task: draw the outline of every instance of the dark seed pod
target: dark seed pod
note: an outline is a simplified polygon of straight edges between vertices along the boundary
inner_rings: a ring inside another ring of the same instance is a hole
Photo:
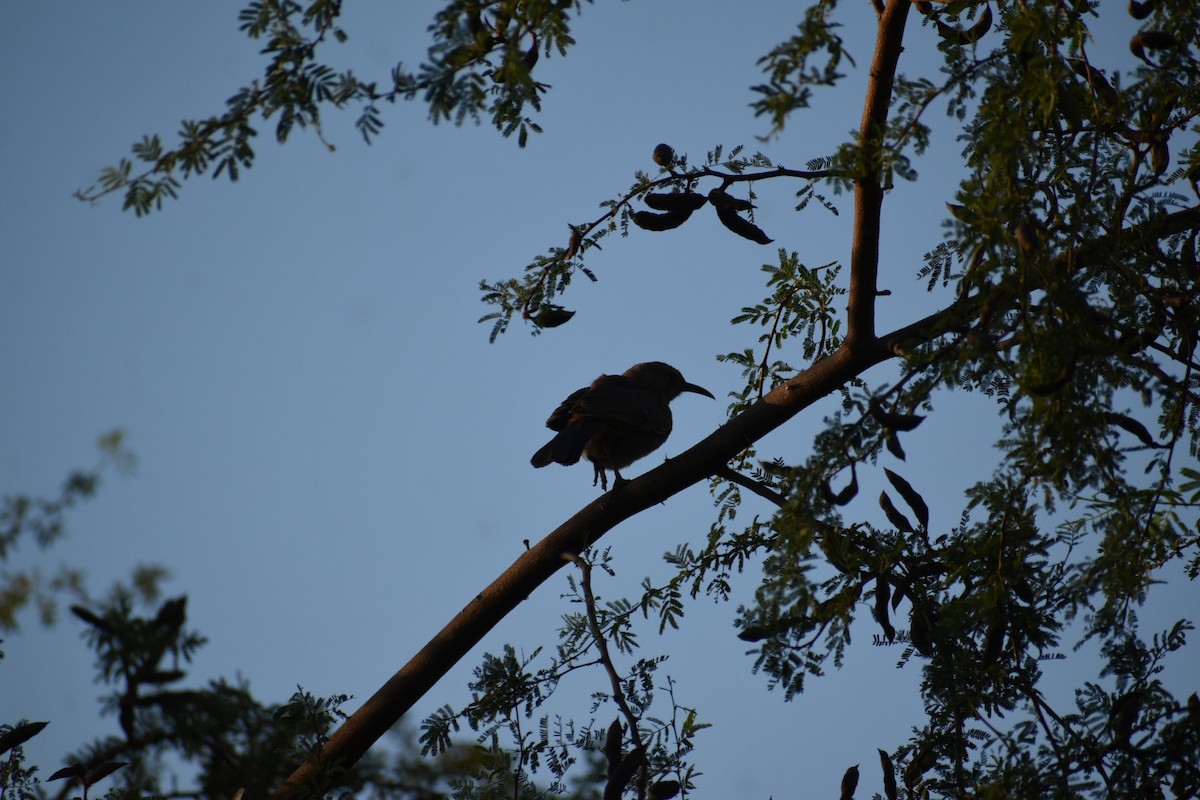
[[[1105,421],[1122,429],[1133,435],[1147,447],[1157,448],[1161,446],[1153,437],[1145,426],[1139,421],[1125,415],[1109,411],[1102,416]]]
[[[717,188],[710,191],[708,195],[709,201],[718,209],[730,209],[736,211],[747,211],[754,208],[753,204],[748,200],[734,197],[721,189]]]
[[[991,8],[988,4],[981,13],[974,24],[969,28],[965,29],[960,26],[954,26],[935,20],[936,25],[940,35],[948,41],[962,45],[970,45],[978,41],[989,31],[993,21]]]
[[[1160,177],[1169,169],[1170,160],[1169,146],[1165,138],[1160,139],[1156,138],[1151,144],[1149,149],[1151,164],[1155,177]]]
[[[536,326],[540,328],[552,328],[560,326],[566,323],[574,316],[576,312],[572,310],[568,310],[558,305],[548,305],[542,307],[531,319]]]
[[[663,231],[680,227],[690,216],[692,212],[669,212],[660,214],[644,211],[633,212],[632,219],[634,224],[643,229],[654,231]]]
[[[674,797],[679,793],[681,786],[679,782],[675,781],[659,781],[648,786],[648,797],[652,800],[669,800]]]
[[[654,162],[665,169],[669,169],[673,166],[675,159],[675,152],[670,146],[664,143],[660,143],[654,149],[652,156]]]
[[[1014,225],[1013,234],[1019,249],[1026,256],[1035,256],[1040,252],[1041,246],[1037,226],[1032,218],[1027,218]]]
[[[765,245],[774,241],[764,231],[749,221],[738,215],[736,211],[729,208],[717,208],[717,216],[726,228],[735,233],[754,242]]]
[[[869,403],[869,409],[872,415],[888,430],[904,432],[914,430],[924,419],[924,415],[908,414],[902,414],[885,410],[877,398],[872,397]]]
[[[536,35],[532,44],[528,50],[523,54],[523,62],[526,69],[531,72],[538,62],[540,53],[539,49],[539,45]]]
[[[896,507],[886,492],[881,492],[879,499],[879,503],[892,525],[898,529],[901,533],[911,533],[915,531],[911,523]]]
[[[607,776],[612,775],[621,759],[622,753],[622,740],[623,730],[619,719],[615,719],[606,732],[604,751],[607,762]]]
[[[769,634],[766,628],[759,626],[751,626],[736,634],[740,640],[753,643],[765,639]]]
[[[128,762],[110,761],[101,764],[93,768],[83,777],[82,781],[85,785],[89,786],[93,785],[117,770],[128,765]]]
[[[848,504],[856,495],[858,491],[858,485],[855,467],[851,463],[851,481],[849,485],[839,492],[835,493],[832,490],[827,480],[822,486],[823,493],[828,501],[836,505],[841,506]]]
[[[930,657],[933,653],[933,645],[930,636],[929,621],[925,614],[913,608],[910,615],[909,639],[919,654],[925,657]]]
[[[73,605],[69,608],[74,615],[89,625],[103,632],[112,632],[112,626],[102,618],[84,607],[79,605]]]
[[[1178,40],[1171,34],[1164,31],[1152,30],[1148,31],[1142,31],[1134,35],[1130,42],[1130,51],[1137,57],[1151,67],[1157,66],[1146,57],[1145,50],[1153,50],[1172,49],[1179,46]]]
[[[87,773],[86,767],[81,764],[75,763],[62,768],[50,775],[46,780],[51,781],[70,778],[76,778],[81,779],[85,777]]]
[[[1119,697],[1113,702],[1109,715],[1109,723],[1114,741],[1119,742],[1127,742],[1140,711],[1142,700],[1142,690],[1135,689]]]
[[[1147,18],[1153,12],[1155,3],[1154,0],[1148,0],[1145,2],[1138,2],[1138,0],[1129,0],[1128,7],[1128,12],[1133,19],[1141,20]]]
[[[894,429],[887,429],[885,433],[885,444],[887,449],[892,455],[901,460],[906,460],[906,454],[902,447]]]
[[[1114,102],[1117,98],[1117,93],[1101,71],[1081,59],[1068,59],[1068,63],[1076,73],[1085,79],[1094,92],[1098,95],[1100,100],[1107,103]]]
[[[170,599],[163,603],[156,615],[154,622],[155,626],[165,630],[178,630],[183,624],[186,617],[187,596],[182,596]]]
[[[47,722],[31,722],[17,725],[0,736],[0,755],[24,743],[39,733],[50,723]]]
[[[876,620],[880,625],[888,642],[894,641],[896,632],[890,621],[889,603],[890,597],[890,585],[886,577],[881,575],[876,578],[874,613]]]
[[[1001,655],[1004,643],[1007,621],[1002,619],[992,623],[986,634],[982,658],[982,666],[988,666],[997,662]]]
[[[898,794],[895,766],[889,754],[884,749],[878,749],[883,775],[885,797],[889,800],[897,800]]]
[[[692,212],[703,206],[707,201],[705,197],[697,193],[688,191],[689,192],[661,193],[650,193],[645,196],[644,201],[648,207],[661,211],[683,211]]]
[[[923,498],[912,486],[907,480],[885,467],[885,473],[888,479],[913,510],[921,527],[927,530],[929,525],[929,509]]]
[[[1034,385],[1026,388],[1027,393],[1037,396],[1046,396],[1054,393],[1060,390],[1074,377],[1076,365],[1076,358],[1073,356],[1071,361],[1061,369],[1054,379],[1044,383]]]
[[[646,764],[645,750],[638,748],[633,750],[625,757],[621,759],[619,764],[610,772],[603,796],[603,800],[619,800],[626,787],[640,768]]]
[[[851,800],[857,787],[859,779],[859,772],[858,765],[855,765],[846,770],[841,781],[840,794],[840,800]]]
[[[937,757],[935,753],[923,747],[914,754],[904,770],[903,777],[907,788],[911,790],[922,777],[927,772],[937,764]]]
[[[582,229],[570,225],[571,231],[569,242],[565,254],[565,259],[572,259],[578,253],[582,240]]]

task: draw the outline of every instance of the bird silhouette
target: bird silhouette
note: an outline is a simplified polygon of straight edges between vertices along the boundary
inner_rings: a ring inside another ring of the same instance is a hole
[[[620,375],[601,375],[590,386],[579,389],[564,400],[548,418],[546,426],[558,433],[532,456],[531,464],[538,468],[554,463],[573,465],[583,456],[593,463],[595,473],[594,484],[598,481],[604,491],[608,488],[605,470],[611,470],[615,477],[614,489],[625,480],[618,471],[663,445],[671,432],[673,422],[669,403],[683,392],[693,392],[715,399],[713,395],[703,388],[687,382],[677,369],[662,362],[638,363]]]

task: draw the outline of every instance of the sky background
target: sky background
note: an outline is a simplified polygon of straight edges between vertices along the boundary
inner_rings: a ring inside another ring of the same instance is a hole
[[[793,31],[797,3],[762,0],[745,16],[714,0],[662,0],[585,6],[568,58],[542,58],[537,75],[553,87],[537,120],[546,130],[522,150],[486,126],[431,126],[420,102],[383,107],[385,130],[370,147],[353,130],[354,111],[326,116],[324,135],[337,152],[300,130],[278,147],[270,124],[259,126],[258,161],[236,184],[196,178],[160,212],[138,220],[113,197],[93,206],[71,198],[146,133],[174,134],[180,120],[220,113],[226,98],[262,72],[258,45],[236,31],[239,4],[127,0],[118,4],[45,2],[13,5],[0,32],[0,404],[0,492],[51,496],[71,470],[96,463],[96,437],[119,426],[139,463],[132,476],[107,475],[98,497],[68,516],[69,539],[46,554],[25,543],[12,568],[83,566],[96,596],[140,563],[163,563],[172,573],[166,592],[189,595],[189,623],[210,639],[195,660],[190,681],[241,674],[263,701],[284,701],[298,685],[318,695],[346,692],[364,700],[523,550],[597,496],[589,467],[531,469],[528,456],[549,437],[544,419],[564,396],[598,376],[647,360],[666,360],[720,399],[686,395],[674,403],[675,431],[665,447],[625,472],[628,478],[685,449],[719,425],[741,376],[714,356],[754,345],[759,330],[728,325],[730,318],[767,295],[759,265],[776,262],[775,246],[796,250],[809,267],[847,259],[851,199],[835,196],[843,214],[792,210],[797,183],[760,182],[757,221],[777,242],[764,248],[726,232],[711,214],[699,214],[679,231],[608,238],[587,262],[601,281],[577,279],[563,302],[579,312],[570,324],[535,338],[521,321],[490,345],[477,283],[508,277],[549,246],[566,244],[567,225],[599,218],[598,202],[622,194],[660,140],[699,161],[715,144],[745,144],[792,168],[829,153],[856,128],[874,28],[869,3],[847,4],[844,34],[859,68],[769,143],[756,142],[769,128],[749,110],[758,58]],[[642,656],[667,652],[679,699],[715,727],[701,735],[695,759],[705,773],[702,796],[833,796],[846,766],[863,763],[862,797],[881,789],[875,747],[893,750],[921,720],[918,662],[896,669],[901,648],[870,648],[874,625],[862,619],[847,667],[820,680],[791,704],[769,691],[732,627],[736,606],[700,601],[660,642],[646,623]],[[47,631],[26,614],[22,632],[5,638],[0,674],[0,721],[51,720],[25,750],[47,772],[91,736],[117,731],[115,719],[99,717],[90,656],[70,615]],[[943,129],[915,184],[899,183],[885,209],[880,328],[899,326],[941,305],[916,276],[954,191],[959,144]],[[991,473],[995,409],[983,398],[957,393],[910,438],[901,474],[939,476],[925,490],[937,529],[958,523],[962,487]],[[716,512],[703,484],[687,490],[608,534],[619,576],[597,582],[597,593],[613,599],[671,574],[659,556],[682,542],[701,543]],[[395,62],[419,63],[437,2],[349,2],[342,22],[350,43],[324,51],[329,63],[384,82]],[[465,682],[483,650],[552,644],[564,604],[565,571],[535,593],[434,689],[408,719],[413,725],[433,708],[466,701]],[[760,443],[761,455],[802,461],[830,403],[815,407]],[[608,688],[598,669],[563,687],[561,711],[587,722],[590,692]],[[901,70],[913,74],[936,57],[936,34],[914,18]],[[1132,22],[1121,17],[1092,50],[1124,65]],[[1176,583],[1147,614],[1197,609],[1196,586]],[[863,498],[847,512],[875,520],[879,475],[864,475]],[[748,496],[739,519],[771,514],[769,503]],[[1170,676],[1196,674],[1193,652],[1172,664]],[[867,374],[875,385],[894,377],[894,364]],[[737,600],[751,597],[753,574],[739,583]]]

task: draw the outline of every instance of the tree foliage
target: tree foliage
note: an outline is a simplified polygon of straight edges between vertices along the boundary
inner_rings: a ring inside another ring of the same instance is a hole
[[[886,797],[1196,797],[1200,790],[1200,701],[1175,695],[1159,678],[1165,663],[1188,644],[1189,620],[1144,631],[1137,613],[1158,582],[1200,573],[1197,373],[1200,84],[1200,22],[1189,4],[1152,0],[1122,9],[1083,0],[918,2],[873,0],[878,32],[869,65],[854,63],[839,34],[845,7],[823,0],[798,13],[796,33],[763,56],[752,107],[784,137],[820,90],[840,85],[847,71],[867,70],[862,118],[853,138],[800,171],[779,167],[765,154],[718,146],[694,163],[665,145],[655,150],[656,174],[636,170],[629,188],[514,275],[481,284],[493,339],[519,318],[539,333],[571,322],[562,301],[578,274],[594,281],[603,237],[682,229],[696,213],[714,213],[731,233],[765,245],[772,239],[753,219],[755,183],[795,181],[801,213],[833,207],[832,193],[852,192],[854,221],[847,262],[811,266],[785,249],[763,270],[766,298],[742,300],[732,322],[762,328],[757,348],[719,356],[743,369],[746,382],[723,427],[687,452],[579,512],[525,554],[343,726],[329,735],[337,706],[301,696],[285,714],[324,721],[304,734],[286,728],[296,769],[279,794],[335,785],[376,786],[365,752],[481,636],[570,558],[574,604],[552,652],[488,654],[477,668],[466,705],[432,714],[420,738],[427,754],[446,753],[455,733],[470,728],[489,755],[459,796],[533,796],[532,774],[547,769],[558,792],[584,752],[603,753],[605,796],[668,797],[700,786],[690,755],[704,712],[679,700],[632,625],[640,614],[671,628],[699,596],[726,598],[749,564],[762,564],[754,600],[738,610],[741,638],[756,647],[755,668],[788,699],[849,657],[854,620],[867,618],[908,668],[920,670],[925,717],[879,757]],[[557,0],[450,0],[435,18],[428,60],[412,71],[398,64],[387,81],[369,82],[323,64],[324,47],[347,37],[338,25],[340,2],[260,2],[242,12],[243,31],[265,43],[265,75],[231,97],[223,114],[185,124],[176,145],[149,136],[82,197],[119,192],[138,215],[156,208],[192,174],[236,175],[253,162],[254,123],[271,121],[281,142],[297,126],[319,130],[323,109],[357,105],[364,139],[381,132],[381,102],[421,99],[435,122],[489,119],[501,133],[525,140],[546,87],[535,79],[540,56],[566,54],[580,3]],[[160,739],[181,751],[203,753],[209,745],[177,739],[197,708],[161,689],[135,694],[145,675],[173,675],[198,641],[156,639],[155,626],[120,603],[88,623],[117,707],[140,709],[124,727],[126,743]],[[668,554],[675,576],[635,597],[599,603],[591,587],[591,571],[611,568],[596,539],[628,517],[709,478],[719,507],[706,539]],[[987,397],[999,419],[998,438],[958,508],[931,508],[924,497],[941,477],[906,470],[906,441],[957,389]],[[882,256],[880,218],[895,180],[917,180],[914,160],[936,147],[939,163],[962,174],[944,220],[928,220],[929,254],[909,275]],[[754,443],[830,394],[841,399],[801,464],[756,451]],[[540,712],[565,674],[585,667],[603,676],[589,712],[612,711],[615,723],[579,725]],[[1042,689],[1044,665],[1088,642],[1103,656],[1096,675],[1080,675],[1073,703],[1053,702]],[[936,310],[887,332],[876,326],[881,280],[924,286]],[[247,726],[268,711],[249,706],[241,687],[211,686],[212,708],[226,709],[237,762],[259,751]],[[936,30],[940,43],[937,70],[909,72],[903,45],[922,25]],[[1126,29],[1134,67],[1093,47],[1092,30],[1102,21]],[[742,523],[737,514],[743,489],[774,500],[775,514]],[[226,785],[277,787],[286,772],[273,763]],[[886,483],[877,501],[887,525],[856,495],[869,472]],[[860,772],[854,767],[843,778],[842,797],[854,796]]]

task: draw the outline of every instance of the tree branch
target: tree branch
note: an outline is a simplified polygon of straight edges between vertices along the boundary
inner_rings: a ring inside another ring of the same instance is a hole
[[[855,184],[855,219],[852,246],[847,322],[847,344],[853,347],[874,341],[875,306],[879,256],[880,218],[884,190],[881,183],[883,145],[896,68],[902,48],[903,34],[911,0],[893,0],[882,10],[858,140],[859,150]]]

